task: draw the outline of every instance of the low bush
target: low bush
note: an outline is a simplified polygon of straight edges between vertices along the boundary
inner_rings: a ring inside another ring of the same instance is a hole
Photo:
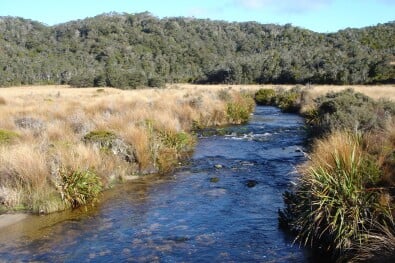
[[[255,100],[258,105],[274,105],[275,103],[275,101],[276,93],[274,89],[259,89],[255,94]]]
[[[384,129],[393,115],[395,115],[395,104],[389,101],[380,101],[378,102],[361,93],[355,92],[351,89],[348,89],[343,91],[335,93],[329,93],[316,99],[315,102],[315,109],[306,114],[305,113],[306,120],[313,132],[320,135],[326,134],[336,130],[345,130],[366,132]]]
[[[250,116],[254,109],[255,105],[253,98],[247,95],[237,95],[235,99],[231,102],[228,102],[226,107],[226,111],[229,122],[232,123],[238,124],[247,122],[249,120]]]
[[[292,90],[289,91],[287,91],[278,94],[275,100],[276,105],[284,112],[293,113],[298,113],[301,107],[300,102],[300,93]]]
[[[276,90],[272,89],[261,89],[256,92],[254,98],[258,105],[266,105],[270,106],[271,105],[279,107],[283,112],[287,112],[294,113],[299,112],[301,105],[301,98],[302,92],[300,88],[295,87],[287,91],[280,89]]]

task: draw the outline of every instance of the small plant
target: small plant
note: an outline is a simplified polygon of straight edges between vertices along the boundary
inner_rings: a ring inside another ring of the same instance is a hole
[[[2,144],[6,144],[10,143],[19,137],[17,133],[13,132],[14,131],[2,130],[0,128],[0,145]]]
[[[241,124],[239,123],[244,123],[248,121],[251,113],[254,110],[255,104],[254,100],[251,97],[247,96],[237,95],[232,101],[227,103],[226,110],[227,115],[230,122],[230,123]]]
[[[74,208],[88,203],[96,201],[99,194],[102,190],[102,184],[100,179],[93,170],[88,169],[86,170],[77,170],[73,171],[66,168],[63,168],[61,172],[62,184],[62,198],[67,202]]]
[[[103,88],[96,89],[96,92],[99,93],[104,93],[105,91],[105,89],[104,88]]]
[[[178,152],[187,150],[191,148],[195,143],[195,138],[191,135],[187,133],[183,132],[161,132],[161,136],[164,143],[167,147],[173,148],[177,150]]]
[[[0,97],[0,105],[6,105],[6,100],[2,97]]]

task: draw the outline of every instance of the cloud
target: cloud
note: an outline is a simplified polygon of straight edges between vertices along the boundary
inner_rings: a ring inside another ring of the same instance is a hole
[[[296,13],[301,13],[315,10],[320,9],[329,5],[334,1],[332,0],[285,0],[279,1],[281,0],[233,0],[237,7],[242,7],[248,9],[269,9],[281,12]],[[383,1],[392,1],[390,0],[380,0]]]

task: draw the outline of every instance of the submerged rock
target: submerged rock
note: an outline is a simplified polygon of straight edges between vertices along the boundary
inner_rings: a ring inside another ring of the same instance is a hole
[[[246,186],[250,188],[254,187],[259,183],[255,180],[247,180],[245,183]]]
[[[211,183],[215,183],[219,182],[220,179],[217,177],[214,177],[210,178],[210,180]]]

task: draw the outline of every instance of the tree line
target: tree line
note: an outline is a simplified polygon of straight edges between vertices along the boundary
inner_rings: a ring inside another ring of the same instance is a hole
[[[344,84],[395,83],[395,68],[392,64],[395,60],[395,21],[359,29],[346,29],[333,33],[318,33],[290,25],[260,24],[255,22],[233,23],[204,19],[184,18],[180,17],[159,19],[147,12],[137,14],[109,13],[82,20],[73,21],[53,26],[47,26],[39,22],[17,17],[0,17],[0,86],[43,84],[68,84],[80,87],[91,86],[109,86],[123,88],[134,88],[142,86],[160,87],[167,83],[187,82],[192,83],[217,83],[238,84],[269,83],[288,84],[286,83]]]

